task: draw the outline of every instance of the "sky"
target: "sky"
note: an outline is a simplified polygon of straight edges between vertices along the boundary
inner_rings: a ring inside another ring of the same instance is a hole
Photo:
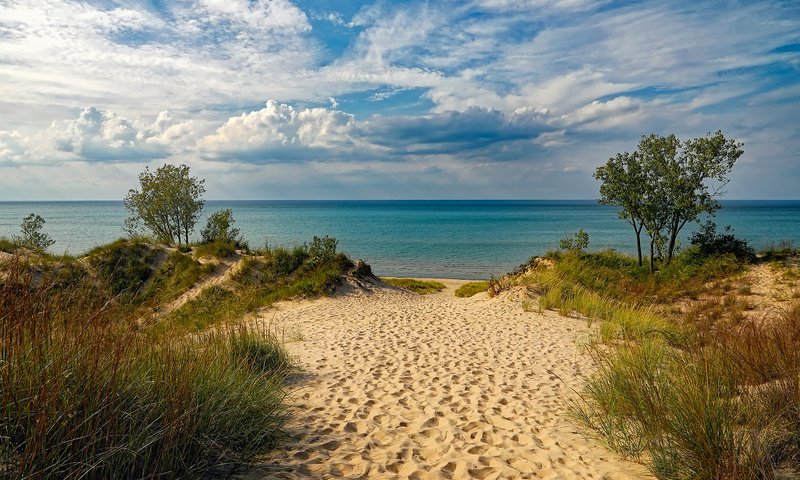
[[[599,186],[592,176],[594,169],[618,152],[634,150],[641,135],[652,133],[690,138],[719,130],[744,143],[744,153],[734,169],[726,198],[800,199],[800,2],[537,0],[412,1],[300,0],[0,0],[0,200],[121,199],[137,182],[138,172],[168,163],[190,165],[192,174],[205,179],[208,199],[403,199],[474,198],[597,199]]]

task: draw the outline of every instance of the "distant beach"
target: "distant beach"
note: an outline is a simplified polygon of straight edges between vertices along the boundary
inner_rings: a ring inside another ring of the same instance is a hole
[[[262,247],[266,240],[272,245],[298,245],[317,235],[330,235],[339,239],[339,248],[354,257],[365,259],[379,275],[437,278],[484,279],[510,271],[533,255],[540,255],[558,247],[558,238],[583,227],[590,235],[590,245],[593,250],[611,248],[632,254],[635,247],[629,225],[616,218],[616,209],[599,205],[593,200],[460,200],[456,201],[208,201],[205,210],[206,214],[225,208],[233,209],[237,226],[252,247]],[[44,230],[56,240],[51,252],[77,254],[125,235],[121,228],[126,212],[121,201],[71,202],[0,202],[0,237],[16,234],[23,217],[33,211],[47,220]],[[800,239],[800,200],[780,201],[726,200],[715,221],[721,226],[732,225],[736,234],[758,248],[772,241]],[[684,245],[694,226],[685,229]]]

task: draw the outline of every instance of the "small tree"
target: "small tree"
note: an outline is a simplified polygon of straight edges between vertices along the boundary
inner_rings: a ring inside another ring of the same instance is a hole
[[[645,193],[642,187],[645,183],[644,173],[638,152],[630,153],[626,152],[618,154],[614,157],[609,159],[607,163],[597,168],[593,176],[602,182],[600,189],[600,204],[622,207],[617,216],[631,225],[635,233],[639,266],[642,266],[641,232],[644,226],[644,214],[646,198]]]
[[[231,209],[222,209],[210,215],[207,221],[205,228],[201,231],[201,235],[203,243],[211,243],[216,241],[220,241],[233,244],[237,244],[241,242],[240,229],[232,227],[235,222]]]
[[[560,239],[560,250],[573,251],[580,252],[588,248],[589,242],[589,234],[582,229],[579,229],[579,231],[575,233],[566,235]]]
[[[22,220],[21,227],[21,232],[20,243],[29,247],[41,250],[45,250],[54,244],[55,242],[48,234],[41,232],[43,227],[46,222],[42,217],[37,214],[31,213]]]
[[[205,193],[204,180],[189,176],[189,167],[185,165],[175,166],[166,164],[151,173],[147,167],[139,176],[140,190],[130,189],[124,200],[125,206],[132,214],[125,222],[124,230],[133,235],[139,233],[142,227],[148,229],[161,241],[168,243],[188,244],[190,235],[202,211],[204,203],[201,196]]]

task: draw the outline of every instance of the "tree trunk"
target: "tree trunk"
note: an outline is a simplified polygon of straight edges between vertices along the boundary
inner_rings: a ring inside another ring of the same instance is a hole
[[[672,222],[670,230],[670,238],[668,248],[666,264],[670,264],[673,257],[673,254],[676,243],[678,232],[678,225],[679,221],[677,219]]]
[[[655,240],[651,238],[650,245],[650,274],[654,273],[654,244]]]
[[[641,237],[641,228],[638,230],[636,230],[637,253],[638,255],[638,266],[642,268],[643,260],[642,256]]]

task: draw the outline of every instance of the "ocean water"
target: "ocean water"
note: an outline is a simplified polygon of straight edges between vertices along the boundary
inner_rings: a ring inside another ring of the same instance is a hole
[[[290,246],[302,244],[316,235],[330,235],[339,239],[339,249],[370,264],[378,275],[480,279],[506,272],[525,262],[530,257],[558,247],[559,238],[582,227],[590,234],[590,249],[611,248],[630,253],[636,250],[631,226],[617,218],[616,210],[588,200],[562,201],[527,200],[521,201],[468,200],[464,201],[207,201],[205,213],[231,207],[238,228],[253,248],[266,244]],[[79,254],[95,246],[110,242],[124,235],[121,227],[127,214],[120,201],[87,202],[0,202],[0,237],[18,233],[20,221],[32,211],[46,218],[44,230],[56,240],[52,252]],[[719,226],[732,225],[737,236],[747,239],[756,247],[784,239],[800,243],[800,205],[799,201],[725,201],[716,221]],[[686,225],[684,243],[696,225]]]

